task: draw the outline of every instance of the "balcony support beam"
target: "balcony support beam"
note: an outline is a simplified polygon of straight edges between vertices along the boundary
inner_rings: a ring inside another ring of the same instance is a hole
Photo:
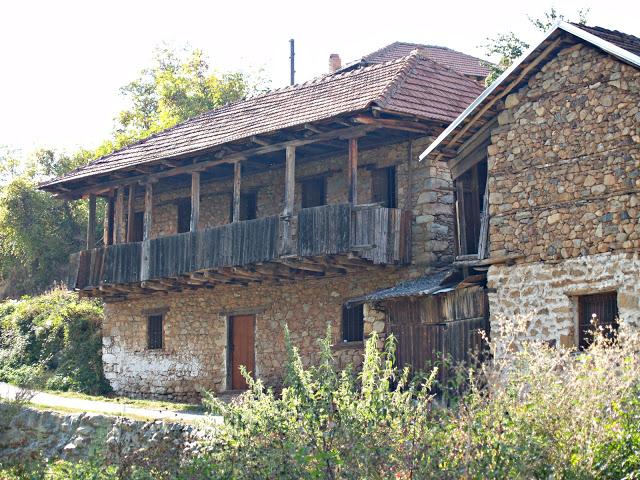
[[[132,242],[134,237],[135,215],[135,197],[136,191],[135,184],[131,184],[128,189],[128,204],[127,227],[127,242]]]
[[[87,234],[87,238],[86,249],[89,250],[95,248],[95,238],[96,208],[96,195],[89,195],[88,206],[88,215]]]
[[[114,221],[114,210],[115,204],[112,190],[106,198],[106,206],[105,211],[104,222],[103,241],[104,245],[113,245]]]
[[[114,244],[119,244],[124,243],[123,233],[124,231],[124,187],[119,187],[116,194],[115,215],[114,229],[115,233],[114,238]]]
[[[240,206],[241,174],[241,163],[237,161],[234,165],[233,195],[232,206],[232,221],[236,222],[240,221]]]
[[[192,233],[198,230],[200,207],[200,172],[193,172],[191,176],[191,207],[190,230]]]
[[[348,167],[347,172],[348,185],[349,191],[348,197],[350,205],[357,205],[357,178],[358,156],[358,138],[350,138],[349,141]]]
[[[144,219],[143,238],[141,260],[141,264],[140,277],[141,281],[145,281],[149,279],[150,256],[151,251],[150,246],[150,240],[152,224],[153,194],[153,183],[149,182],[145,186]]]
[[[283,230],[282,253],[285,254],[291,253],[292,249],[292,232],[291,221],[293,216],[295,200],[295,159],[296,147],[292,145],[286,147],[285,183],[285,195],[283,213]]]

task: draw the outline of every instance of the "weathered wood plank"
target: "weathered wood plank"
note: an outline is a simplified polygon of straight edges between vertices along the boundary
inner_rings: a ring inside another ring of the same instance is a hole
[[[191,180],[191,207],[190,230],[191,232],[195,232],[198,228],[199,221],[200,207],[200,172],[193,172]]]
[[[96,195],[90,195],[88,203],[88,213],[87,234],[86,249],[89,250],[95,247],[95,234],[96,212]]]

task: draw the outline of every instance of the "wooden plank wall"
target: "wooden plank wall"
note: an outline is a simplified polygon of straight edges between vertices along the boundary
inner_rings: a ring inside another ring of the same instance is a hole
[[[298,245],[297,249],[300,256],[308,256],[329,255],[349,252],[351,244],[350,232],[351,226],[351,206],[347,204],[335,204],[303,209],[298,216]]]

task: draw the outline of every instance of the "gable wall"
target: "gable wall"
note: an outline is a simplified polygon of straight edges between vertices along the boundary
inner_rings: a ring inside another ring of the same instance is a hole
[[[615,59],[592,47],[580,44],[561,51],[557,57],[547,63],[520,91],[507,97],[505,109],[498,115],[500,126],[492,132],[489,154],[490,225],[491,255],[523,254],[527,262],[556,260],[612,251],[636,249],[640,247],[640,195],[640,71]]]

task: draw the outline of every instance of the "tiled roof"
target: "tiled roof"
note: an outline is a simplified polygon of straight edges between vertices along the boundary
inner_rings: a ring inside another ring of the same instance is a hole
[[[576,26],[611,43],[636,55],[640,55],[640,38],[630,34],[625,33],[615,30],[611,30],[596,26],[591,27],[584,25],[573,23]]]
[[[41,185],[45,188],[57,184],[103,174],[145,163],[197,153],[234,141],[351,113],[363,111],[374,105],[393,113],[416,116],[421,119],[445,123],[452,121],[483,90],[479,84],[425,57],[419,51],[393,61],[319,78],[305,83],[277,90],[207,112],[122,149],[100,158],[68,174]]]
[[[489,73],[489,69],[479,58],[441,46],[428,45],[404,42],[395,42],[365,56],[361,61],[370,64],[375,64],[389,61],[397,59],[407,55],[412,51],[417,49],[422,50],[425,55],[436,62],[453,70],[464,75],[480,77],[485,78]]]

